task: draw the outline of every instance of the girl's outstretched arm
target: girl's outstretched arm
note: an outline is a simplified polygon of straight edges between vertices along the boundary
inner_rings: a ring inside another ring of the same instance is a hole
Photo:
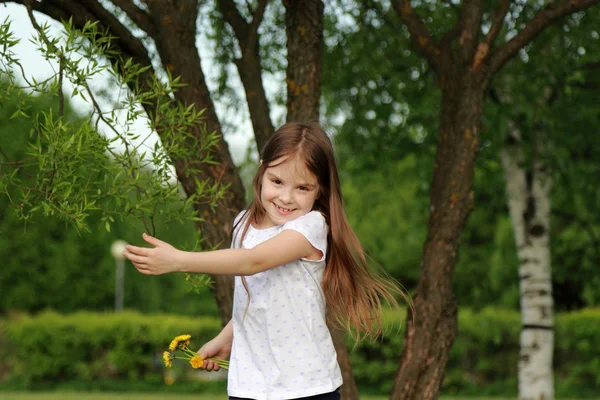
[[[294,230],[285,230],[277,235],[251,249],[227,249],[203,252],[187,252],[176,249],[169,244],[144,233],[143,239],[155,247],[146,248],[128,245],[123,255],[131,261],[139,272],[148,275],[157,275],[174,272],[203,273],[221,275],[236,275],[241,276],[252,275],[303,258],[320,258],[322,255],[321,251],[313,247],[306,237]]]

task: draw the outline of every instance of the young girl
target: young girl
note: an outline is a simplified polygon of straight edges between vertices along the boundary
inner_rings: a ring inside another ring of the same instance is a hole
[[[327,323],[336,327],[375,337],[381,334],[381,300],[398,307],[394,294],[404,295],[393,281],[375,275],[368,268],[361,245],[348,223],[344,212],[340,184],[331,142],[325,132],[316,124],[287,123],[269,139],[262,152],[260,164],[253,183],[254,199],[248,208],[237,216],[234,223],[232,249],[203,252],[186,252],[177,250],[168,244],[145,234],[143,238],[155,248],[142,248],[129,245],[124,253],[141,273],[152,275],[177,272],[236,275],[232,319],[218,335],[199,350],[200,357],[231,358],[228,376],[228,393],[230,397],[261,400],[307,398],[338,399],[342,378]],[[220,369],[212,361],[204,361],[206,370]]]

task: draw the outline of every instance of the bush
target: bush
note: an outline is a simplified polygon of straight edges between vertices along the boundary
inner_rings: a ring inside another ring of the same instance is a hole
[[[83,382],[130,381],[142,381],[150,385],[164,386],[165,377],[174,378],[173,374],[166,375],[161,353],[166,350],[173,337],[185,333],[192,334],[192,345],[199,347],[220,332],[220,321],[215,318],[196,318],[167,315],[143,315],[129,310],[119,314],[79,312],[67,316],[48,311],[35,316],[23,316],[5,321],[1,326],[3,331],[0,346],[5,352],[2,363],[6,365],[1,370],[9,370],[7,380],[17,382],[25,388],[48,387],[60,382],[75,381]],[[192,368],[181,364],[179,369],[174,369],[175,376]]]
[[[451,350],[441,394],[452,395],[498,395],[515,397],[517,393],[517,384],[520,326],[520,315],[517,311],[487,308],[478,312],[462,309],[459,313],[458,334]],[[554,359],[555,391],[557,397],[597,396],[600,391],[600,309],[588,309],[580,311],[555,315],[555,350]],[[390,393],[400,357],[403,332],[397,334],[393,333],[376,342],[365,341],[350,352],[353,371],[359,387],[377,394]],[[397,316],[395,321],[404,320],[404,316]],[[350,339],[347,343],[352,350],[353,343]],[[393,317],[388,315],[386,319],[390,321]]]
[[[210,383],[189,379],[193,371],[185,362],[175,363],[173,369],[165,369],[161,356],[174,336],[185,333],[192,334],[192,345],[199,347],[220,332],[220,321],[215,318],[201,318],[166,315],[145,315],[129,311],[118,314],[82,312],[66,315],[48,311],[35,316],[24,315],[0,321],[0,380],[4,381],[1,387],[10,389],[65,388],[108,390],[167,390],[171,391],[224,390],[224,382]],[[462,309],[459,314],[459,333],[451,350],[442,391],[446,395],[488,395],[517,396],[517,367],[519,348],[520,316],[518,312],[498,309],[486,309],[476,312]],[[589,309],[565,314],[555,316],[555,349],[554,366],[557,397],[572,397],[596,396],[600,389],[600,309]],[[405,316],[388,314],[384,321],[388,328],[387,336],[378,341],[364,341],[355,346],[353,339],[347,338],[353,370],[361,393],[385,394],[390,392],[400,357],[403,333],[398,324]],[[178,385],[167,386],[174,378]]]

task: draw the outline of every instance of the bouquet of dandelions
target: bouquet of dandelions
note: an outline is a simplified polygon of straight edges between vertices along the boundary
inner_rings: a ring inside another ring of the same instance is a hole
[[[173,359],[180,359],[189,360],[189,362],[194,369],[202,368],[204,364],[204,359],[194,351],[189,348],[191,335],[185,334],[174,337],[169,346],[169,351],[165,351],[163,354],[163,359],[166,367],[171,367]],[[228,369],[229,365],[229,361],[215,358],[207,358],[206,360],[214,361],[221,368]],[[183,352],[182,356],[176,356],[175,353],[177,351]]]

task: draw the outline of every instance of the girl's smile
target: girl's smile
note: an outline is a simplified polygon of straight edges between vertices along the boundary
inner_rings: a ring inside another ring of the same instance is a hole
[[[261,224],[260,229],[284,224],[306,214],[312,210],[319,191],[317,178],[309,172],[304,163],[298,156],[292,156],[275,160],[269,164],[262,178],[261,185],[261,202],[265,210],[265,217]]]
[[[294,211],[296,209],[290,209],[281,207],[276,204],[275,205],[276,209],[283,215],[287,215]]]

